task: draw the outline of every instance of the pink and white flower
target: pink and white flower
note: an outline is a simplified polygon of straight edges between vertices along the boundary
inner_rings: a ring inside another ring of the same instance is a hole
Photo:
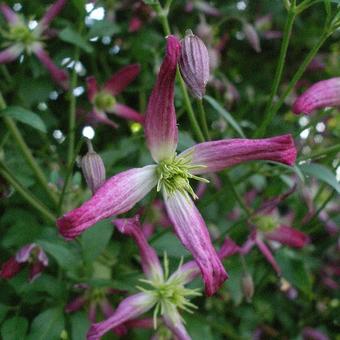
[[[92,122],[100,122],[116,128],[119,126],[108,118],[106,113],[113,114],[119,117],[125,118],[125,119],[138,122],[142,124],[144,123],[144,117],[139,113],[127,106],[116,101],[115,97],[119,94],[136,78],[140,71],[140,66],[137,64],[131,64],[121,69],[117,72],[101,87],[98,86],[96,79],[92,76],[87,78],[87,91],[89,100],[93,106],[93,108],[89,115],[88,119]]]
[[[151,191],[155,187],[162,192],[168,214],[177,235],[183,244],[192,254],[202,273],[208,295],[213,295],[227,278],[227,274],[213,246],[205,223],[190,196],[197,198],[190,185],[189,179],[207,181],[197,175],[218,171],[243,162],[255,160],[267,160],[279,162],[290,165],[294,164],[296,157],[296,151],[292,137],[287,135],[264,139],[228,139],[197,144],[178,155],[176,153],[178,134],[177,122],[174,104],[174,87],[177,65],[180,54],[180,44],[177,38],[171,35],[167,39],[167,52],[159,73],[156,83],[149,100],[145,121],[145,132],[148,147],[156,164],[124,171],[107,180],[97,191],[93,197],[79,207],[67,213],[56,221],[61,234],[66,238],[71,239],[77,236],[100,220],[129,211],[133,206]]]
[[[68,87],[68,74],[63,70],[58,68],[45,50],[44,47],[44,41],[48,38],[47,31],[51,22],[59,13],[66,4],[67,0],[57,0],[46,12],[35,28],[31,29],[23,18],[16,13],[5,3],[0,3],[0,11],[8,23],[9,31],[3,34],[5,38],[8,42],[6,43],[8,47],[0,52],[0,63],[9,63],[15,60],[24,52],[30,54],[34,53],[41,63],[48,71],[55,82],[65,89]]]

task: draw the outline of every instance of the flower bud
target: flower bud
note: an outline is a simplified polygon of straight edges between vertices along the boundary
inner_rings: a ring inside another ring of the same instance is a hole
[[[184,80],[189,89],[193,96],[200,99],[204,96],[205,92],[205,87],[208,81],[209,77],[209,58],[208,51],[204,43],[200,38],[193,34],[191,30],[188,30],[184,39],[181,40],[181,54],[179,62],[180,70]]]
[[[247,302],[251,302],[251,300],[254,294],[254,285],[252,277],[249,273],[245,273],[243,277],[242,278],[242,290]]]
[[[101,158],[93,149],[91,142],[88,139],[88,146],[89,150],[87,154],[82,158],[81,162],[81,166],[84,177],[88,186],[92,192],[93,195],[104,182],[105,180],[105,167],[103,162]]]
[[[252,25],[248,23],[244,23],[243,27],[243,31],[247,40],[252,48],[258,53],[262,52],[261,51],[261,49],[259,37],[255,29]]]

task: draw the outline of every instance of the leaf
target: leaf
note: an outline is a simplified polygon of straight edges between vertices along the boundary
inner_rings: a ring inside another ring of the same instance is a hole
[[[25,318],[21,317],[13,317],[13,318],[6,320],[3,324],[1,328],[1,332],[2,340],[13,340],[24,339],[28,328],[28,322]]]
[[[156,239],[152,244],[152,245],[156,250],[158,254],[163,255],[165,251],[169,256],[179,258],[183,256],[187,256],[189,254],[186,250],[175,235],[171,233],[167,233]]]
[[[114,22],[106,20],[96,20],[92,26],[89,32],[89,38],[99,37],[108,36],[112,36],[112,35],[120,32],[119,28]]]
[[[92,46],[88,43],[84,37],[70,27],[67,27],[59,33],[59,38],[64,41],[79,47],[88,53],[92,53],[94,51],[93,50]]]
[[[43,121],[37,114],[18,106],[10,106],[5,109],[1,111],[0,112],[0,116],[6,116],[28,125],[35,129],[36,129],[45,133],[47,132],[46,126],[45,125]]]
[[[242,138],[246,138],[241,127],[228,111],[225,110],[215,99],[211,97],[206,95],[204,98],[223,118],[227,121]]]
[[[71,339],[74,340],[82,340],[86,338],[86,334],[90,326],[90,322],[89,322],[87,314],[84,312],[80,312],[73,314],[71,317],[71,329],[72,335]]]
[[[96,257],[102,253],[106,247],[112,235],[113,231],[113,225],[108,221],[103,221],[96,224],[96,225],[84,232],[81,238],[81,242],[83,251],[83,257],[86,262],[90,262],[96,259]]]
[[[302,172],[306,175],[314,177],[328,184],[332,187],[339,193],[340,193],[340,184],[337,180],[334,173],[328,168],[326,166],[319,164],[313,163],[309,163],[311,164],[304,164],[299,166]]]
[[[46,310],[37,316],[33,321],[31,327],[31,331],[27,339],[28,340],[60,340],[60,335],[64,328],[64,322],[63,309],[58,307]]]
[[[9,307],[3,304],[0,304],[0,324],[5,317],[8,311]]]

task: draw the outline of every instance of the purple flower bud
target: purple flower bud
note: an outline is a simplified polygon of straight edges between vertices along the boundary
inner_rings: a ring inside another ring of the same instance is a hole
[[[243,27],[243,31],[247,40],[253,49],[258,53],[262,52],[261,51],[260,41],[257,33],[255,29],[252,25],[248,23],[244,23]]]
[[[88,186],[92,192],[93,195],[104,182],[105,180],[105,167],[103,162],[101,158],[93,149],[91,142],[88,139],[88,146],[89,150],[87,154],[83,157],[81,161],[81,165],[84,177]]]
[[[204,96],[205,92],[205,87],[208,81],[209,77],[209,56],[208,51],[205,45],[202,40],[193,34],[191,30],[188,30],[184,39],[181,40],[181,53],[179,62],[180,70],[185,82],[193,96],[200,99]]]
[[[304,113],[309,114],[313,111],[320,108],[340,106],[340,77],[336,77],[326,80],[320,81],[314,84],[299,97],[297,99],[293,105],[292,111],[296,114]]]
[[[254,285],[252,277],[249,273],[245,273],[243,277],[242,278],[242,290],[247,302],[250,303],[254,294]]]

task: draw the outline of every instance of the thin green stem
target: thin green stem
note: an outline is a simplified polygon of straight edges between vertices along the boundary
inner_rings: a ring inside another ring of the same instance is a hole
[[[204,106],[202,98],[197,100],[198,107],[198,111],[199,115],[200,123],[203,129],[204,136],[206,140],[210,140],[209,130],[208,128]]]
[[[319,214],[327,205],[333,197],[335,193],[335,190],[332,190],[332,192],[330,194],[323,203],[315,212],[308,221],[309,225],[313,220],[315,220]]]
[[[299,161],[309,159],[315,159],[323,157],[337,152],[340,151],[340,144],[335,144],[337,145],[331,146],[329,147],[316,152],[311,154],[311,155],[301,157],[300,159],[299,157]]]
[[[12,185],[19,194],[33,207],[40,212],[42,216],[48,220],[50,222],[54,223],[56,219],[56,218],[43,203],[42,203],[25,188],[23,186],[20,182],[19,183],[7,168],[1,161],[0,163],[0,173],[3,178],[11,185]]]
[[[7,128],[10,133],[12,138],[18,147],[24,158],[29,166],[33,172],[39,183],[45,191],[53,203],[57,205],[58,200],[56,195],[49,186],[48,182],[41,168],[36,161],[33,156],[30,149],[23,138],[21,132],[17,127],[15,122],[12,118],[4,116],[3,120]],[[0,92],[0,110],[5,109],[6,105],[5,100]]]

